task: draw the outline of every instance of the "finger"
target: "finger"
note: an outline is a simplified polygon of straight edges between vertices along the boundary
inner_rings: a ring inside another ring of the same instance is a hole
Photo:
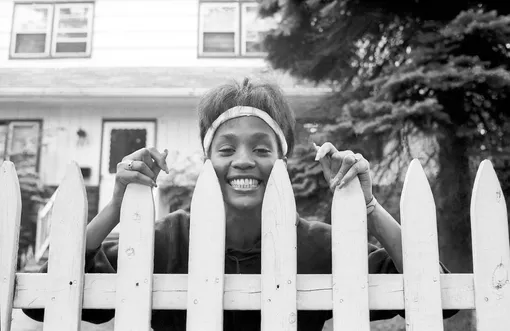
[[[361,177],[364,174],[368,174],[369,166],[368,161],[364,158],[354,164],[345,175],[341,181],[339,185],[340,188],[347,184],[348,183],[356,177],[359,176]]]
[[[136,183],[152,187],[157,187],[157,185],[155,181],[150,177],[140,172],[136,171],[131,171],[124,169],[122,169],[118,174],[118,179],[126,185],[132,183]]]
[[[119,162],[118,168],[121,167],[126,170],[129,171],[137,171],[151,178],[155,179],[155,175],[154,173],[145,162],[141,161],[134,160],[128,162],[124,161],[120,163]]]
[[[148,149],[145,149],[145,150],[142,156],[141,161],[147,165],[151,170],[154,174],[159,173],[157,164],[155,163]]]
[[[325,157],[327,155],[332,155],[338,151],[334,146],[334,145],[329,142],[327,142],[318,148],[315,159],[315,161],[318,161]]]
[[[328,183],[329,183],[330,180],[332,176],[331,169],[331,159],[328,157],[324,158],[322,158],[318,161],[320,164],[321,165],[324,176]]]
[[[161,154],[156,148],[153,147],[148,149],[149,152],[152,158],[160,168],[168,174],[169,173],[169,169],[167,163],[165,162],[169,152],[166,148]]]
[[[320,162],[326,180],[329,182],[332,176],[331,166],[332,164],[330,156],[337,151],[333,144],[326,142],[321,147],[317,146],[314,142],[314,146],[316,150],[316,155],[315,160]]]
[[[333,189],[342,181],[347,172],[357,163],[355,155],[351,152],[352,153],[344,156],[340,155],[342,153],[339,153],[335,154],[334,158],[341,158],[342,160],[341,164],[339,168],[339,169],[330,183],[331,189]]]
[[[128,160],[141,160],[147,163],[147,165],[154,171],[154,163],[155,161],[159,168],[164,170],[165,172],[169,173],[168,167],[166,163],[166,158],[168,155],[168,150],[165,149],[163,153],[160,153],[156,148],[153,147],[149,148],[143,148],[136,151],[131,154],[124,157],[123,161]]]

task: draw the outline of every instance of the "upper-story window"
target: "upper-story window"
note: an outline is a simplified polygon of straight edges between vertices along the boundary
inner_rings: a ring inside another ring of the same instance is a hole
[[[91,50],[93,7],[93,3],[79,3],[75,2],[69,3],[36,3],[15,3],[14,10],[10,54],[12,58],[50,58],[73,57],[90,57]]]
[[[239,56],[251,57],[250,56],[260,57],[265,55],[262,42],[267,31],[275,27],[276,23],[273,18],[260,18],[258,15],[258,3],[252,0],[232,0],[228,1],[214,0],[200,0],[199,33],[199,56],[218,56],[222,57]]]

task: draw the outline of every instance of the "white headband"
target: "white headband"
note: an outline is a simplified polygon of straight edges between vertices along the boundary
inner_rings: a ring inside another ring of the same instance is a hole
[[[277,136],[281,145],[282,153],[286,157],[288,148],[286,140],[282,130],[273,118],[267,113],[259,109],[253,107],[243,106],[237,106],[227,110],[223,113],[213,122],[211,126],[208,130],[204,138],[203,146],[206,154],[208,153],[211,146],[212,141],[218,127],[225,122],[231,119],[247,116],[253,116],[257,117],[261,119],[270,126]]]

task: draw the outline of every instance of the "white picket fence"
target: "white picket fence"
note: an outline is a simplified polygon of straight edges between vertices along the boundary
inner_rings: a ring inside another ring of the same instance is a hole
[[[333,274],[317,275],[296,274],[296,211],[292,187],[284,164],[281,160],[275,164],[267,187],[263,205],[262,236],[262,267],[260,275],[224,275],[225,233],[225,215],[220,188],[212,165],[207,161],[198,180],[192,201],[191,214],[189,275],[153,274],[154,214],[153,196],[149,187],[133,184],[128,186],[121,211],[121,224],[117,274],[84,274],[85,238],[87,207],[85,190],[79,167],[74,163],[70,164],[55,201],[50,232],[49,270],[47,274],[16,273],[16,258],[20,225],[21,203],[18,180],[13,164],[6,161],[0,168],[0,330],[10,331],[12,308],[46,308],[44,330],[79,330],[82,308],[115,309],[115,331],[150,330],[151,309],[187,309],[188,331],[223,330],[223,310],[260,310],[262,331],[297,330],[297,310],[333,310],[334,330],[369,331],[369,310],[405,309],[407,330],[443,330],[442,309],[476,309],[478,331],[510,330],[510,286],[509,281],[510,251],[506,204],[496,175],[489,160],[480,164],[474,185],[471,204],[471,216],[474,274],[440,274],[435,204],[428,181],[418,160],[413,160],[409,166],[401,199],[401,216],[403,239],[404,275],[368,275],[366,210],[358,179],[335,193],[332,210]]]

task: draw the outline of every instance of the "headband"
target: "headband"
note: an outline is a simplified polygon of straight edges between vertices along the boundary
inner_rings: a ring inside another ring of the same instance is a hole
[[[286,156],[288,148],[286,140],[283,132],[280,127],[269,114],[259,109],[253,107],[245,106],[237,106],[227,110],[220,115],[212,124],[205,135],[203,144],[204,150],[207,155],[211,146],[212,141],[215,134],[220,125],[227,121],[231,119],[248,116],[254,116],[259,118],[263,120],[266,124],[270,126],[277,136],[281,145],[281,148],[284,156]]]

